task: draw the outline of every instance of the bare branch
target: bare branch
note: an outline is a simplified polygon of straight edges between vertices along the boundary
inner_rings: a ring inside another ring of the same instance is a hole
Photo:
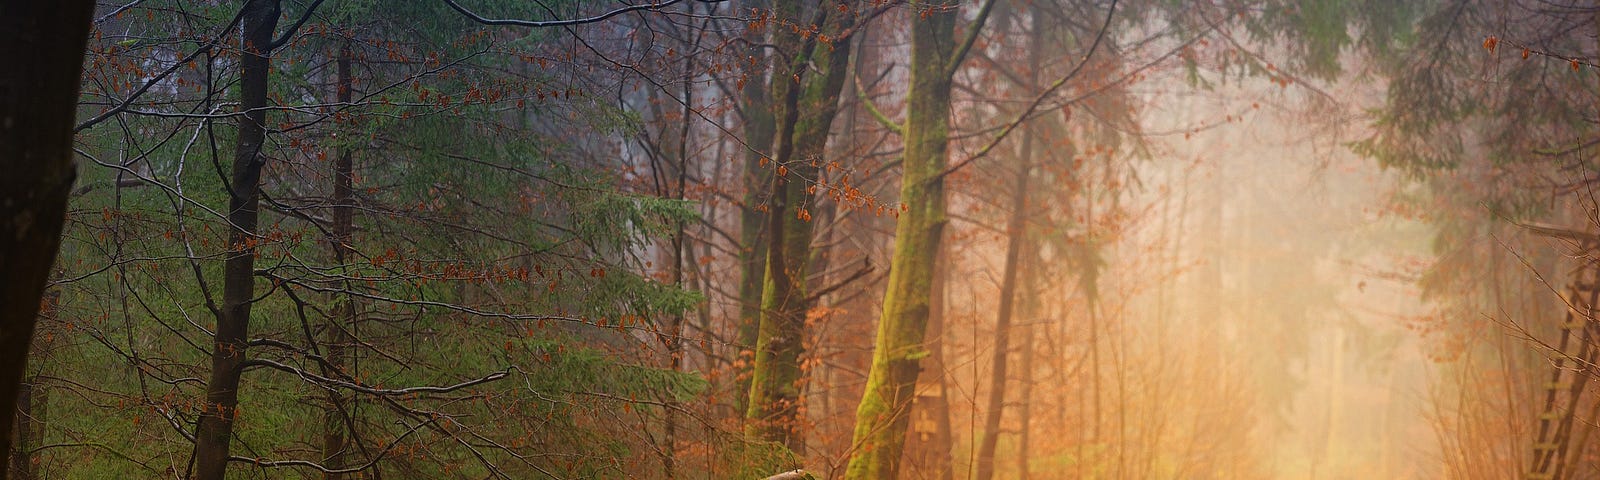
[[[636,11],[657,11],[678,3],[684,0],[669,0],[662,2],[626,6],[595,16],[575,19],[561,20],[535,21],[516,19],[492,19],[481,16],[467,9],[454,0],[442,0],[450,7],[473,21],[486,25],[507,26],[518,26],[536,28],[561,27],[599,22],[621,14]],[[726,0],[697,0],[706,3],[720,3]]]

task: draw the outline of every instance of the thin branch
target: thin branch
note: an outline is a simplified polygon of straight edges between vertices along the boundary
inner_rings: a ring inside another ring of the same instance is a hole
[[[968,26],[966,36],[961,44],[948,60],[943,74],[945,78],[953,77],[965,57],[977,39],[996,2],[995,0],[989,0],[981,6],[976,19]],[[1115,9],[1115,1],[1111,9]]]
[[[280,37],[269,44],[268,51],[275,50],[283,45],[310,19],[317,9],[325,0],[317,0],[310,5],[304,13],[291,27],[284,31]]]
[[[1103,42],[1115,13],[1118,0],[1113,0],[1101,28],[1084,59],[1064,76],[1051,84],[1045,91],[1041,92],[1017,118],[1011,122],[992,140],[973,155],[939,173],[939,178],[951,174],[985,156],[996,147],[1012,132],[1026,121],[1045,99],[1049,97],[1069,80],[1077,76],[1080,71],[1087,65]]]
[[[272,360],[258,358],[246,360],[240,368],[257,367],[266,367],[295,375],[303,379],[325,386],[334,386],[371,395],[386,396],[401,396],[426,393],[433,394],[449,393],[474,386],[493,382],[507,377],[515,368],[507,369],[478,378],[447,386],[421,386],[392,389],[377,388],[323,376]]]
[[[861,85],[859,76],[855,76],[854,83],[857,96],[867,111],[874,119],[892,132],[898,135],[904,136],[905,132],[904,126],[892,120],[879,110],[875,104],[868,95],[863,86]]]
[[[684,0],[670,0],[662,2],[625,6],[597,16],[564,20],[535,21],[515,19],[491,19],[483,17],[465,8],[454,0],[442,0],[450,7],[463,15],[476,22],[487,25],[506,26],[518,26],[534,28],[560,27],[599,22],[621,14],[636,11],[657,11],[683,1]],[[696,0],[705,3],[720,3],[726,0]]]
[[[818,290],[807,297],[804,302],[808,303],[817,301],[824,296],[848,285],[870,273],[874,270],[874,267],[868,258],[863,257],[862,267],[846,278],[824,288]]]
[[[168,68],[160,73],[148,79],[144,84],[116,106],[75,126],[72,132],[79,133],[124,111],[139,97],[182,67],[201,55],[209,52],[220,44],[241,21],[245,10],[241,8],[223,30],[204,45],[175,62]]]

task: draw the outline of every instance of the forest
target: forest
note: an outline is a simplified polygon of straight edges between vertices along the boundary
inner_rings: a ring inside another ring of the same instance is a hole
[[[0,477],[11,479],[848,479],[1295,479],[1600,479],[1600,10],[1600,3],[1562,0],[0,0],[0,413]]]

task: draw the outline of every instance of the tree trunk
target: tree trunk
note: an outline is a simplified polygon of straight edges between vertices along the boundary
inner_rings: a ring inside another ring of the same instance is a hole
[[[745,159],[743,184],[747,187],[741,211],[741,273],[738,297],[740,315],[736,348],[740,349],[741,366],[736,373],[738,379],[735,392],[737,413],[742,419],[747,412],[750,388],[750,377],[754,362],[754,352],[759,328],[761,301],[767,256],[765,237],[765,215],[756,208],[762,201],[761,194],[772,179],[770,171],[762,165],[762,160],[770,155],[775,126],[765,75],[770,66],[764,45],[766,41],[762,31],[751,28],[745,32],[744,38],[752,46],[746,49],[740,98],[745,138]],[[764,9],[769,3],[763,0],[756,0],[744,5],[750,9]]]
[[[1034,348],[1034,337],[1030,332],[1024,331],[1022,336],[1023,342],[1021,356],[1021,372],[1023,376],[1020,380],[1022,387],[1019,411],[1019,425],[1017,463],[1018,479],[1025,480],[1029,479],[1029,452],[1031,440],[1031,418],[1033,390]],[[1030,326],[1025,330],[1033,330]]]
[[[44,379],[39,375],[41,365],[31,365],[32,371],[20,385],[13,427],[14,431],[8,479],[19,480],[31,480],[38,477],[33,452],[37,445],[41,444],[48,404],[48,391],[43,385]],[[59,324],[57,314],[59,310],[60,289],[47,289],[41,300],[41,308],[30,355],[36,358],[47,358],[53,353],[54,337],[48,331],[40,332],[40,328],[47,329]]]
[[[353,148],[348,138],[340,138],[340,151],[334,164],[332,247],[336,262],[342,266],[350,262],[353,225]],[[324,416],[324,430],[322,446],[323,465],[330,469],[347,469],[351,440],[346,434],[354,435],[353,396],[342,395],[337,389],[328,393],[328,404]],[[342,281],[341,288],[347,291],[338,302],[325,330],[328,362],[342,373],[353,365],[352,351],[351,347],[354,343],[353,329],[356,321],[357,308],[354,295],[347,293],[353,286],[347,281]],[[347,106],[352,100],[353,85],[350,45],[348,39],[341,47],[337,61],[337,102]],[[325,473],[324,480],[338,480],[346,476],[336,473]],[[339,378],[333,371],[329,378]]]
[[[984,430],[977,457],[976,476],[977,480],[990,480],[994,477],[996,451],[1003,418],[1011,323],[1015,305],[1019,262],[1026,240],[1027,210],[1029,179],[1031,172],[1034,139],[1031,129],[1024,127],[1021,147],[1018,156],[1017,169],[1011,205],[1012,213],[1007,226],[1008,244],[1004,263],[995,331],[995,343],[992,353],[992,374]],[[1037,12],[1033,12],[1033,32],[1031,40],[1029,72],[1031,84],[1019,86],[1031,94],[1037,83],[1037,67],[1040,63],[1038,35],[1040,25]]]
[[[240,109],[243,113],[238,124],[238,135],[232,173],[228,219],[231,225],[227,257],[224,264],[224,287],[222,308],[218,316],[211,360],[211,371],[197,428],[194,452],[194,478],[201,480],[221,480],[226,470],[233,425],[237,416],[238,390],[248,339],[248,330],[254,292],[254,256],[260,191],[259,180],[266,158],[262,153],[266,130],[266,112],[272,36],[281,11],[277,0],[249,0],[242,15],[243,49],[241,62]]]
[[[7,1],[0,4],[0,63],[8,66],[0,69],[0,173],[0,237],[0,311],[0,412],[15,413],[23,374],[43,292],[59,247],[69,193],[75,176],[72,153],[72,130],[79,88],[81,69],[94,1],[70,0],[58,2]],[[0,421],[0,452],[12,452],[12,422]],[[0,455],[0,472],[6,471],[11,454]]]
[[[925,439],[915,436],[908,440],[906,456],[913,462],[911,467],[922,471],[910,471],[912,478],[934,478],[944,480],[954,480],[954,469],[951,462],[953,434],[953,427],[951,419],[944,344],[947,337],[945,329],[950,268],[947,246],[943,246],[936,256],[925,345],[930,354],[923,360],[920,368],[932,376],[921,376],[918,381],[923,383],[919,390],[933,389],[934,395],[919,395],[914,402],[914,408],[932,418],[933,432]]]
[[[858,413],[852,441],[855,449],[847,467],[846,479],[897,479],[921,360],[929,354],[922,343],[929,314],[934,262],[947,220],[944,184],[948,144],[952,76],[964,53],[957,45],[954,26],[959,15],[958,2],[931,4],[913,1],[911,61],[901,196],[902,208],[897,220],[893,256],[870,370]],[[987,2],[968,35],[975,34],[994,2]]]
[[[802,374],[800,363],[805,333],[807,282],[814,228],[810,211],[816,198],[814,186],[823,165],[824,150],[846,74],[849,54],[848,37],[833,38],[832,43],[817,42],[818,34],[802,39],[796,30],[783,28],[776,31],[774,41],[784,50],[799,52],[783,71],[775,72],[771,90],[780,98],[778,123],[773,162],[779,174],[773,177],[768,215],[767,260],[746,427],[746,431],[764,440],[780,442],[796,454],[804,456],[804,437],[799,428]],[[849,27],[850,15],[828,15],[832,9],[822,8],[811,25],[823,32],[839,32]],[[779,0],[774,11],[783,19],[798,18],[802,13],[798,0]]]

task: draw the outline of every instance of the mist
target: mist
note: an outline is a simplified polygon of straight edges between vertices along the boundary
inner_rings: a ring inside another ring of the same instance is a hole
[[[22,3],[0,7],[0,302],[1,469],[5,478],[360,479],[400,478],[883,479],[1600,479],[1600,383],[1591,382],[1600,354],[1600,206],[1596,127],[1600,120],[1600,7],[1563,1],[733,0],[577,2],[276,0],[66,2],[57,9]]]

